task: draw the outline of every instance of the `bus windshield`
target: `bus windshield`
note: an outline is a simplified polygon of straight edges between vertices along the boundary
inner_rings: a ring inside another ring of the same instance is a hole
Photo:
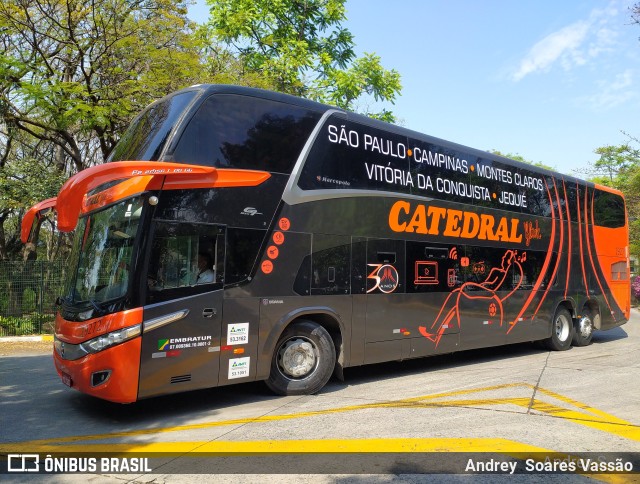
[[[164,148],[171,131],[176,125],[187,107],[197,94],[197,91],[185,91],[166,98],[151,105],[139,116],[135,119],[112,151],[107,161],[138,160],[149,160],[156,161]]]
[[[75,305],[88,302],[95,308],[100,303],[123,297],[127,291],[131,269],[132,254],[143,204],[141,196],[126,200],[81,219],[78,225],[73,246],[71,261],[71,271],[67,286],[66,304]]]

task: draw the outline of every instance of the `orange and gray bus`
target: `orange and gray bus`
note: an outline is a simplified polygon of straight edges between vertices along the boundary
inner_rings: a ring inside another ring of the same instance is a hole
[[[56,197],[34,206],[23,219],[23,240],[27,241],[42,211],[56,209],[58,230],[75,232],[65,292],[58,299],[54,346],[55,367],[63,382],[78,391],[116,402],[130,402],[158,395],[259,380],[281,395],[318,393],[334,373],[340,379],[347,367],[530,341],[542,341],[553,351],[588,345],[594,332],[625,324],[630,312],[628,225],[623,195],[612,189],[288,95],[234,86],[198,85],[179,91],[151,104],[132,123],[106,162],[70,177]]]

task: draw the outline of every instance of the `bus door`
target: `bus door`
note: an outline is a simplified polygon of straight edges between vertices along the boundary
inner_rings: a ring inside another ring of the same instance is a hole
[[[364,272],[366,277],[365,342],[365,363],[372,363],[403,358],[403,353],[409,354],[410,343],[408,339],[403,344],[404,335],[402,330],[409,324],[406,318],[406,295],[404,290],[405,286],[405,241],[386,239],[367,239],[366,246],[366,256]]]
[[[182,223],[170,221],[155,221],[152,226],[150,255],[147,262],[146,299],[143,328],[139,391],[139,398],[214,386],[218,384],[223,298],[225,239],[225,228],[221,225]]]
[[[411,356],[416,357],[454,351],[458,348],[460,330],[458,322],[457,303],[462,283],[460,265],[464,255],[462,246],[429,242],[406,241],[406,283],[407,301],[405,314],[412,323],[409,328],[411,340]]]

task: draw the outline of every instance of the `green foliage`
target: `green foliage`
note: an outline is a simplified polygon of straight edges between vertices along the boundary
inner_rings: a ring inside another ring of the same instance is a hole
[[[605,185],[620,189],[623,189],[637,173],[640,163],[640,149],[636,149],[629,142],[621,145],[609,145],[597,148],[594,152],[601,157],[585,171],[594,178]]]
[[[54,320],[55,316],[51,314],[45,314],[35,313],[33,314],[18,317],[10,316],[0,316],[0,336],[18,336],[39,334],[46,333],[53,333]]]
[[[0,149],[0,259],[19,259],[18,221],[25,209],[34,203],[57,193],[64,179],[86,167],[103,162],[133,117],[152,101],[182,87],[207,80],[206,67],[200,60],[201,43],[193,33],[194,26],[186,17],[186,0],[102,0],[98,2],[79,0],[7,0],[0,3]],[[56,248],[47,247],[47,254],[60,253]],[[62,238],[48,237],[50,241],[62,242]]]
[[[346,19],[345,0],[206,0],[211,8],[210,27],[213,33],[240,61],[245,71],[259,74],[274,88],[280,91],[335,105],[344,109],[354,110],[360,100],[371,98],[375,101],[393,102],[401,89],[400,76],[397,71],[383,69],[379,56],[368,54],[356,59],[353,35],[340,24]],[[366,114],[389,121],[394,121],[391,112],[385,110]]]
[[[19,129],[38,139],[58,145],[74,171],[104,160],[131,118],[153,99],[191,83],[201,73],[197,47],[189,34],[191,25],[186,17],[186,3],[167,0],[105,0],[88,3],[81,0],[33,0],[29,2],[10,0],[0,5],[0,40],[4,46],[0,67],[0,120],[7,126],[7,136]]]
[[[400,76],[396,71],[383,69],[379,56],[369,54],[356,58],[352,34],[340,24],[346,19],[345,0],[210,0],[212,19],[209,25],[197,26],[186,18],[188,0],[101,0],[93,3],[82,0],[5,0],[0,3],[0,260],[21,258],[19,240],[19,219],[31,204],[56,194],[64,180],[78,171],[104,161],[134,116],[151,102],[175,90],[197,83],[228,83],[280,90],[353,110],[367,100],[392,102],[400,91]],[[59,254],[65,240],[48,232],[46,255]],[[391,111],[369,112],[365,113],[391,122],[393,118]]]
[[[0,261],[0,318],[0,333],[9,331],[20,330],[19,334],[28,334],[31,326],[36,333],[45,322],[52,322],[56,311],[55,300],[62,292],[66,266],[62,261],[49,262],[41,260],[35,261]]]
[[[37,200],[41,200],[56,196],[59,189],[65,181],[65,175],[54,167],[45,165],[40,160],[31,158],[18,158],[13,162],[0,169],[0,206],[5,208],[23,209],[25,205]]]
[[[590,181],[615,188],[623,192],[625,199],[629,219],[630,241],[630,254],[640,258],[640,141],[636,138],[627,134],[627,142],[620,145],[608,145],[597,148],[594,152],[600,156],[598,160],[583,171],[589,176]]]

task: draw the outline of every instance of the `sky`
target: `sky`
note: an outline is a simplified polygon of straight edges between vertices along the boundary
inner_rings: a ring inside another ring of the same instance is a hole
[[[402,79],[402,93],[390,107],[403,127],[482,150],[493,150],[520,155],[529,160],[543,163],[561,172],[584,178],[586,169],[599,158],[593,151],[600,146],[623,144],[629,140],[622,131],[640,139],[640,25],[632,23],[630,9],[637,0],[394,0],[346,0],[348,20],[342,24],[353,34],[358,54],[373,52],[380,56],[384,68],[398,70]],[[204,0],[197,0],[189,15],[194,21],[203,22],[209,17]]]

